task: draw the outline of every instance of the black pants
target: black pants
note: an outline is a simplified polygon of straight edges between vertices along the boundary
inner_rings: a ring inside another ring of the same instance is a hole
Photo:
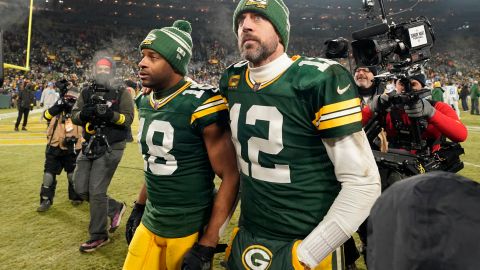
[[[28,117],[30,110],[29,108],[23,108],[19,107],[18,112],[18,116],[15,125],[16,128],[18,128],[20,123],[22,119],[22,114],[23,116],[23,127],[26,127],[28,121]]]
[[[472,114],[477,114],[478,116],[479,112],[479,99],[471,99],[471,114],[474,115]]]
[[[467,111],[469,110],[468,106],[467,97],[463,97],[465,98],[461,98],[462,106],[463,111]]]

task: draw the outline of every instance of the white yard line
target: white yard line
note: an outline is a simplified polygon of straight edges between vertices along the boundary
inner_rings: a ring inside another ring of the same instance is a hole
[[[464,162],[465,165],[472,166],[480,168],[480,165],[467,162]]]
[[[6,119],[9,118],[14,118],[18,116],[18,111],[13,111],[15,112],[5,113],[0,114],[0,120]],[[37,114],[43,112],[44,109],[43,108],[41,109],[35,109],[33,110],[29,113],[29,117],[31,115]]]

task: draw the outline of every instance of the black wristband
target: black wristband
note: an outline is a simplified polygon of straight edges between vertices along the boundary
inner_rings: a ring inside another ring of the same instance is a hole
[[[145,210],[145,206],[147,205],[143,204],[140,204],[135,201],[134,202],[134,206],[133,208],[137,210],[139,210],[143,212]]]

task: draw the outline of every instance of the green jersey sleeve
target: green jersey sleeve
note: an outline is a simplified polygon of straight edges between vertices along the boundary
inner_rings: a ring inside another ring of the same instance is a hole
[[[361,115],[360,100],[358,96],[358,90],[352,76],[343,66],[332,60],[324,59],[304,58],[298,64],[302,71],[297,84],[300,89],[310,89],[309,100],[313,113],[311,121],[323,138],[341,137],[361,130]]]
[[[213,123],[226,124],[228,123],[228,112],[227,105],[224,98],[220,94],[219,89],[209,85],[193,84],[189,89],[190,93],[199,95],[200,97],[197,104],[195,104],[196,107],[191,116],[191,120],[190,124],[196,129],[203,130],[207,126]],[[184,93],[188,95],[188,92]]]

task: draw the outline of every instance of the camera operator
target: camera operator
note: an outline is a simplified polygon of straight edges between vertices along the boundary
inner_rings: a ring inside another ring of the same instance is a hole
[[[443,102],[429,100],[421,98],[410,104],[391,104],[394,95],[384,95],[376,95],[368,105],[362,109],[363,118],[362,123],[367,123],[373,115],[374,112],[381,114],[385,114],[385,129],[387,134],[387,138],[390,148],[403,148],[402,142],[412,140],[410,132],[407,132],[412,123],[411,119],[426,119],[426,125],[420,124],[421,134],[421,139],[426,140],[430,153],[437,152],[440,148],[440,144],[444,136],[454,142],[464,142],[467,136],[467,129],[460,121],[457,115],[451,106]],[[410,77],[411,87],[413,91],[421,91],[425,86],[425,75],[418,74]],[[405,87],[398,79],[396,85],[396,95],[404,93]],[[403,149],[411,152],[416,155],[416,151],[412,149]]]
[[[80,246],[80,252],[91,252],[109,242],[108,232],[113,233],[119,226],[122,216],[126,209],[126,205],[107,196],[107,190],[116,169],[122,157],[126,144],[127,131],[131,124],[134,116],[133,100],[129,92],[123,87],[113,81],[115,70],[114,62],[109,57],[104,57],[97,60],[94,67],[95,83],[83,89],[72,111],[72,119],[74,123],[84,127],[84,137],[86,141],[83,145],[81,153],[77,159],[77,166],[74,173],[74,182],[75,190],[82,198],[90,203],[90,220],[89,229],[90,239]],[[110,217],[110,225],[107,233],[107,217]]]
[[[73,124],[71,118],[71,111],[74,104],[78,97],[78,91],[71,90],[66,93],[44,112],[43,116],[49,123],[47,131],[47,136],[48,142],[45,153],[45,160],[43,180],[40,192],[40,205],[37,209],[38,212],[45,212],[52,206],[55,193],[57,181],[56,180],[56,175],[59,175],[63,169],[67,173],[68,185],[68,197],[72,204],[77,205],[83,201],[78,194],[74,191],[73,184],[73,173],[75,168],[76,160],[81,148],[82,138],[82,127]]]
[[[405,94],[405,87],[400,80],[396,80],[395,91],[388,94],[375,95],[369,103],[362,110],[362,122],[364,126],[377,114],[381,115],[383,120],[381,126],[386,132],[386,139],[388,147],[393,151],[408,152],[414,154],[418,151],[411,149],[405,149],[405,142],[410,142],[414,140],[411,130],[412,120],[415,119],[420,127],[421,139],[426,140],[427,148],[430,152],[429,155],[439,150],[441,144],[445,137],[454,142],[463,142],[467,136],[467,131],[464,125],[460,121],[457,115],[451,106],[443,102],[420,98],[411,103],[394,103],[393,100],[400,95]],[[401,172],[387,167],[383,167],[380,163],[379,168],[382,186],[382,191],[388,188],[392,184],[409,176]],[[425,75],[421,73],[410,77],[410,86],[413,91],[420,91],[424,89],[426,82]],[[364,222],[358,232],[363,244],[363,253],[365,258],[367,258],[366,253],[367,243],[366,239],[367,229]]]
[[[373,77],[377,75],[377,67],[373,66],[358,66],[355,70],[354,74],[354,78],[355,82],[358,87],[358,89],[362,104],[362,107],[366,105],[372,99],[374,95],[381,94],[384,92],[380,88],[379,82]]]

